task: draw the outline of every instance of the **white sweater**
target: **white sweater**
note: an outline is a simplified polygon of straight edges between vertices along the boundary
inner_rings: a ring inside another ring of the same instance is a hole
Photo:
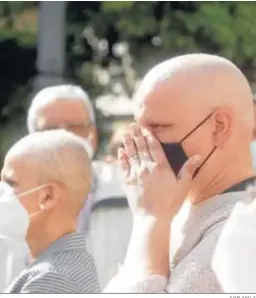
[[[29,256],[28,248],[24,242],[20,242],[0,235],[0,293],[18,276],[23,269],[25,269],[25,264]]]
[[[224,291],[230,293],[256,293],[256,275],[255,271],[256,263],[256,209],[255,203],[247,205],[246,204],[238,203],[235,207],[220,236],[213,259],[212,265],[218,279]]]

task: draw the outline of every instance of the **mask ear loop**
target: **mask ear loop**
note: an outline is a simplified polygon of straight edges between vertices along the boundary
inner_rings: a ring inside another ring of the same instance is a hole
[[[215,113],[213,112],[211,112],[210,115],[209,115],[202,121],[191,131],[179,142],[181,143],[186,139],[202,125]],[[203,162],[196,170],[192,178],[194,179],[195,177],[203,166],[208,160],[210,158],[217,148],[217,146],[214,146],[214,147],[211,151],[207,156]]]
[[[49,184],[46,183],[44,184],[39,186],[25,191],[17,195],[17,197],[21,198],[22,197],[29,194],[33,193],[40,190]]]
[[[195,177],[198,173],[200,170],[212,155],[215,151],[217,148],[217,146],[214,146],[214,147],[211,151],[207,156],[203,162],[196,170],[194,173],[193,177],[191,178],[195,178]]]
[[[192,134],[202,125],[212,116],[214,112],[213,112],[202,121],[191,131],[179,142],[181,143],[186,139]]]

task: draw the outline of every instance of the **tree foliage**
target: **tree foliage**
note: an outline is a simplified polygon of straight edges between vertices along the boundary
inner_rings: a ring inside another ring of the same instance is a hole
[[[228,58],[235,62],[245,73],[251,82],[255,82],[256,26],[256,5],[252,2],[219,2],[131,1],[99,1],[95,2],[85,1],[81,2],[69,1],[66,18],[68,74],[87,89],[93,97],[106,92],[120,92],[120,85],[128,96],[132,95],[137,81],[151,66],[160,61],[176,55],[198,51],[217,54]],[[2,2],[0,6],[0,88],[1,95],[0,106],[0,133],[6,129],[4,122],[17,122],[17,115],[22,115],[24,121],[26,110],[26,92],[29,80],[36,74],[36,63],[37,17],[32,16],[38,14],[39,8],[39,2],[16,1]]]
[[[127,43],[133,62],[133,67],[139,75],[154,63],[177,54],[200,51],[222,55],[230,59],[244,69],[250,80],[254,80],[254,76],[256,45],[256,29],[255,25],[256,5],[252,2],[174,2],[154,1],[150,2],[130,1],[121,2],[117,1],[103,1],[101,2],[69,2],[68,17],[68,24],[73,26],[76,37],[76,43],[85,43],[84,54],[89,58],[104,66],[109,65],[110,61],[118,58],[113,50],[116,44],[122,42]],[[103,53],[99,53],[97,46],[92,44],[92,35],[97,40],[107,40],[107,50]],[[84,34],[79,36],[79,27],[82,34],[85,28],[89,28],[94,32],[88,36]]]
[[[109,86],[118,75],[122,77],[128,94],[132,94],[136,79],[154,64],[162,60],[178,54],[199,51],[213,53],[225,56],[239,65],[246,73],[251,82],[255,79],[256,28],[255,23],[256,7],[253,2],[207,2],[141,1],[105,1],[93,2],[87,1],[81,2],[69,1],[67,11],[67,38],[68,68],[69,74],[80,81],[94,92],[99,93],[105,90],[92,74],[95,69],[99,72],[110,71],[110,66],[118,66],[121,70],[117,71],[107,80]],[[28,20],[26,24],[21,24],[21,16],[38,8],[38,2],[10,2],[0,2],[0,46],[1,60],[0,76],[4,77],[7,69],[16,77],[13,67],[20,70],[20,79],[13,79],[15,85],[21,78],[22,83],[34,74],[35,64],[35,48],[37,32],[37,23]],[[25,52],[29,53],[26,59],[28,68],[18,64],[22,60],[20,54],[26,56]],[[15,60],[9,56],[20,58]],[[11,76],[7,80],[12,81]]]

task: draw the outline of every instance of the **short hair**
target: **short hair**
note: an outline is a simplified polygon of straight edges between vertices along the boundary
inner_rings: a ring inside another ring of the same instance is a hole
[[[36,167],[30,166],[31,170],[35,171],[36,179],[39,185],[45,184],[50,181],[57,181],[66,187],[71,199],[76,199],[76,203],[81,209],[88,194],[91,186],[92,173],[91,166],[91,162],[88,156],[86,147],[83,139],[63,129],[58,129],[32,133],[26,136],[16,143],[10,150],[7,155],[13,153],[21,157],[30,164],[30,163]]]
[[[72,100],[81,101],[84,105],[89,115],[89,121],[94,124],[96,124],[95,114],[93,106],[88,94],[80,87],[76,85],[57,85],[53,86],[47,87],[38,92],[34,97],[29,108],[27,118],[27,128],[29,133],[37,131],[36,123],[38,110],[44,105],[54,100]]]

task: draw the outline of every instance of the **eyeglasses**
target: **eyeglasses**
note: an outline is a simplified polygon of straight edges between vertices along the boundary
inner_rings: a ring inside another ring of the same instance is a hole
[[[38,130],[40,131],[49,130],[61,129],[70,130],[82,129],[90,127],[92,124],[91,122],[87,123],[83,123],[79,122],[81,123],[66,123],[54,125],[51,125],[39,128]]]

